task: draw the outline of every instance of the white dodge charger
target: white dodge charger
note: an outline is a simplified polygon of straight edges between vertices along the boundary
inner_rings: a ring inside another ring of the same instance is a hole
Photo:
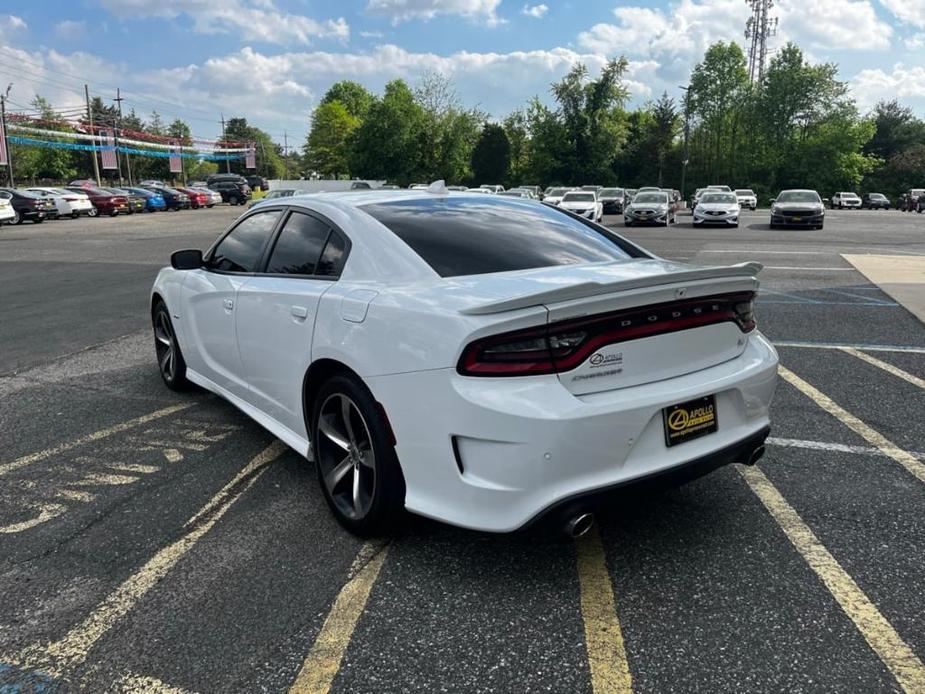
[[[643,480],[691,478],[728,463],[754,463],[761,455],[769,427],[768,413],[777,378],[777,353],[756,328],[753,307],[760,264],[700,268],[661,260],[608,229],[560,209],[532,201],[447,191],[436,185],[425,191],[376,191],[306,195],[263,203],[244,215],[206,251],[177,251],[155,281],[151,304],[157,360],[166,385],[178,390],[191,382],[221,395],[301,454],[315,461],[323,493],[339,521],[356,534],[380,534],[406,510],[462,526],[489,531],[513,531],[550,513],[577,533],[589,525],[588,511],[616,487]]]

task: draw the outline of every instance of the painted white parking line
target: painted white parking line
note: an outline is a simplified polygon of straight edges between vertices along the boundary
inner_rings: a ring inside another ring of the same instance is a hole
[[[776,347],[786,347],[820,349],[840,350],[851,349],[862,350],[866,352],[891,352],[904,353],[925,354],[925,348],[915,346],[893,345],[859,344],[793,341],[782,340],[773,342]]]
[[[247,464],[253,473],[232,496],[227,495],[223,502],[216,506],[211,500],[206,506],[214,509],[210,515],[179,538],[158,552],[103,600],[84,621],[74,627],[59,640],[48,644],[31,646],[17,656],[1,659],[27,667],[34,667],[57,677],[83,664],[93,646],[158,583],[250,488],[260,477],[270,464],[289,449],[277,439]],[[204,517],[201,510],[196,516]]]
[[[844,347],[840,350],[881,369],[918,387],[925,390],[925,379],[920,378],[900,368],[864,353],[854,348]]]
[[[821,542],[759,468],[752,466],[738,466],[739,472],[792,544],[835,599],[905,692],[919,694],[925,691],[925,665],[856,583]]]
[[[163,408],[142,416],[131,419],[125,421],[58,445],[16,459],[12,461],[0,464],[0,475],[6,474],[36,462],[47,459],[81,445],[98,441],[119,433],[155,420],[192,408],[197,403],[180,403]]]
[[[773,437],[769,437],[766,441],[769,445],[819,451],[884,457],[888,457],[881,449],[871,446],[862,446],[842,444],[837,443]],[[925,461],[925,452],[913,452],[908,453],[920,461]]]
[[[911,474],[921,481],[925,483],[925,465],[908,452],[898,447],[884,436],[855,416],[844,409],[823,393],[785,367],[779,366],[779,372],[780,376],[812,400],[819,406],[880,450],[888,457],[897,462]]]

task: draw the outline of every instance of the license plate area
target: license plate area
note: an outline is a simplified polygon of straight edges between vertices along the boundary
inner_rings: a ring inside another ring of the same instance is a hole
[[[663,408],[663,421],[666,446],[670,447],[716,432],[718,427],[718,422],[715,395],[708,395]]]

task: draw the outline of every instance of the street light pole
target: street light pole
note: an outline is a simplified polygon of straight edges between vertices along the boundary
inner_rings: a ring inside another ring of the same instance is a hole
[[[682,164],[682,174],[680,190],[681,195],[681,199],[686,201],[685,196],[686,170],[689,160],[689,134],[690,112],[690,91],[691,87],[689,86],[679,86],[684,92],[684,148]]]

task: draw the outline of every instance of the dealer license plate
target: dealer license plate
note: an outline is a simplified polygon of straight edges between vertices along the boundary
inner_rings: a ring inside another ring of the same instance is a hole
[[[666,446],[670,447],[717,431],[718,423],[715,399],[714,394],[670,406],[663,409],[663,416]]]

